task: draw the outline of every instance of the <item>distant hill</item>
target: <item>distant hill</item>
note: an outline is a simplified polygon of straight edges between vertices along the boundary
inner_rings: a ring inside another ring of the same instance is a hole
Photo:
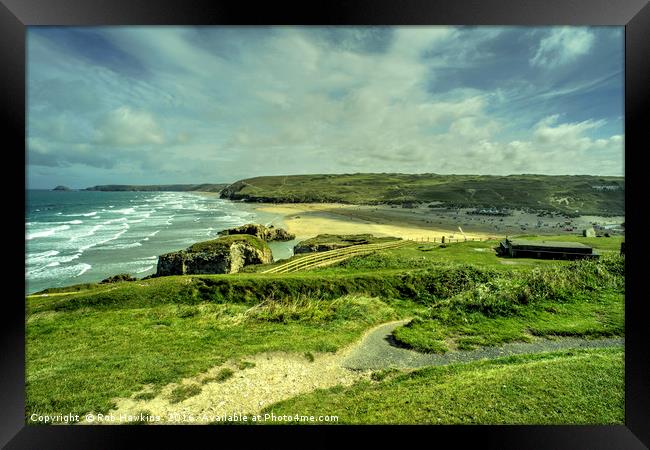
[[[85,191],[173,191],[178,192],[191,191],[214,192],[218,192],[228,185],[226,184],[175,184],[173,185],[99,185],[86,188]]]
[[[69,187],[61,185],[59,185],[52,189],[54,191],[70,191],[71,189]]]
[[[301,175],[257,177],[238,181],[224,188],[221,193],[222,198],[252,202],[287,203],[318,202],[336,202],[354,204],[393,204],[407,206],[418,204],[440,202],[439,204],[452,207],[494,207],[559,212],[569,215],[624,215],[624,178],[608,176],[581,176],[513,175],[503,176],[418,174],[344,174],[340,175]]]

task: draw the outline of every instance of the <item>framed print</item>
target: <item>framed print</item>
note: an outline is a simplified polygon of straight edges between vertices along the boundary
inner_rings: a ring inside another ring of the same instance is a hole
[[[286,5],[261,6],[254,12],[233,2],[1,1],[3,117],[9,131],[6,156],[24,150],[25,172],[9,169],[11,187],[24,182],[24,197],[6,190],[11,206],[24,205],[25,223],[13,212],[6,215],[9,243],[26,237],[7,263],[5,313],[2,442],[7,448],[122,447],[136,435],[180,442],[188,434],[241,439],[255,434],[312,439],[318,435],[384,432],[500,448],[643,448],[648,445],[648,355],[642,287],[642,135],[646,116],[650,9],[644,1],[607,2],[471,1],[424,4],[420,2],[328,2],[297,8]],[[15,283],[23,256],[25,283],[21,293]]]

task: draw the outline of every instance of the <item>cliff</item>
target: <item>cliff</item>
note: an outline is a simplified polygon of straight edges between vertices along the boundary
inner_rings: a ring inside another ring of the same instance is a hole
[[[246,235],[233,235],[219,238],[214,240],[197,243],[181,251],[168,253],[160,256],[158,262],[156,276],[182,275],[189,274],[214,274],[235,273],[245,266],[253,264],[263,264],[272,262],[272,253],[264,241],[254,236]]]

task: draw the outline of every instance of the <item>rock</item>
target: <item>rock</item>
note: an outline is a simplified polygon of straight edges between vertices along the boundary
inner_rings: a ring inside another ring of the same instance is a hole
[[[295,235],[292,234],[281,228],[274,228],[273,226],[267,227],[263,225],[252,223],[219,232],[219,236],[237,235],[241,235],[243,234],[255,236],[265,241],[287,241],[295,239]]]
[[[136,281],[137,279],[126,273],[122,273],[122,274],[115,275],[105,279],[100,282],[101,284],[105,284],[118,282],[125,281]]]
[[[214,240],[197,243],[182,251],[168,253],[160,256],[158,262],[156,276],[162,276],[192,274],[214,274],[235,273],[245,266],[255,264],[264,264],[272,262],[272,253],[264,241],[254,236],[240,235],[224,236]]]
[[[57,185],[53,190],[54,191],[70,191],[71,189],[69,187],[61,185]]]

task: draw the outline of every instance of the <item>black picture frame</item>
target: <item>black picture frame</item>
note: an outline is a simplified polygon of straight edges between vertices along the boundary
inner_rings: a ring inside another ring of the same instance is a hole
[[[633,449],[650,447],[650,364],[649,339],[644,304],[647,300],[641,284],[644,266],[641,260],[643,233],[643,180],[641,159],[646,148],[644,131],[649,122],[647,112],[650,71],[650,7],[647,0],[451,0],[431,2],[420,0],[338,0],[291,3],[266,2],[253,5],[233,0],[156,0],[0,0],[0,100],[6,155],[25,149],[25,85],[26,27],[41,25],[238,25],[242,24],[313,25],[625,25],[625,156],[626,202],[632,206],[626,209],[626,263],[625,426],[443,426],[421,427],[256,427],[176,426],[140,427],[108,426],[29,426],[25,424],[24,408],[25,354],[24,291],[16,281],[22,276],[20,264],[9,264],[4,271],[7,289],[3,298],[1,363],[2,367],[0,444],[9,448],[111,448],[128,446],[135,437],[145,438],[151,446],[158,439],[167,446],[189,442],[186,432],[209,439],[235,437],[241,446],[252,436],[264,437],[270,433],[285,440],[284,445],[294,442],[304,445],[313,440],[313,432],[319,432],[319,443],[338,443],[342,436],[367,438],[391,434],[408,444],[414,431],[436,446],[445,438],[450,446],[473,444],[489,448],[510,449],[534,448],[538,449],[589,448]],[[16,211],[25,200],[16,187],[25,174],[6,162],[5,174],[16,178],[11,191],[5,191]],[[6,219],[11,225],[9,241],[16,241],[14,262],[22,259],[19,235],[25,231],[25,225],[16,212]],[[335,439],[321,431],[335,431]]]

